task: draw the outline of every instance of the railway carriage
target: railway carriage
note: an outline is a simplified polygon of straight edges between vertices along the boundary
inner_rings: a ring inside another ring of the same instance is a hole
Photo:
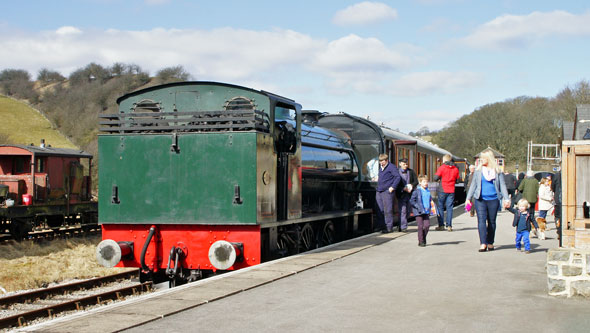
[[[399,158],[408,158],[409,166],[419,175],[426,175],[431,183],[431,191],[436,198],[437,183],[433,181],[437,169],[442,163],[442,157],[446,154],[452,154],[446,150],[428,142],[374,123],[370,120],[344,113],[333,114],[323,113],[314,110],[304,111],[305,119],[309,122],[325,128],[345,132],[350,139],[361,168],[361,187],[363,195],[367,202],[365,206],[374,208],[374,192],[377,184],[371,180],[371,166],[377,167],[376,159],[378,155],[382,153],[388,154],[391,163],[397,166]],[[453,160],[460,171],[461,176],[456,185],[456,202],[461,202],[461,198],[464,198],[464,181],[466,160],[453,155]],[[397,211],[397,205],[394,205],[393,209]]]
[[[80,150],[40,146],[36,146],[30,145],[0,145],[0,227],[4,233],[8,231],[15,239],[20,240],[36,233],[45,233],[64,228],[94,228],[97,223],[97,203],[91,198],[91,181],[92,155]]]

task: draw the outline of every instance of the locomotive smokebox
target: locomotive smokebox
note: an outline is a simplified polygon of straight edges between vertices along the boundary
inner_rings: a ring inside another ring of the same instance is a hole
[[[220,240],[213,243],[209,249],[208,256],[211,263],[216,269],[221,270],[225,270],[233,266],[237,259],[241,259],[243,250],[243,245],[240,243],[232,243],[222,240]]]
[[[119,263],[121,259],[126,257],[132,254],[133,250],[133,243],[127,242],[116,242],[110,239],[106,239],[99,243],[96,249],[96,258],[99,263],[103,266],[109,268],[113,267]]]

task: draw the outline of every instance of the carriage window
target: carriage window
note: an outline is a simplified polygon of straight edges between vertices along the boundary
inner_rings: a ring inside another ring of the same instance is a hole
[[[30,172],[31,168],[30,167],[30,159],[29,157],[21,156],[17,156],[19,157],[15,157],[14,161],[13,170],[13,174],[31,173]]]
[[[46,171],[46,158],[37,158],[36,161],[36,172],[39,173],[45,173]]]

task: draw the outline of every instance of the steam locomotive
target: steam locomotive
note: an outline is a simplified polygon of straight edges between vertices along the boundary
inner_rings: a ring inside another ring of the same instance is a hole
[[[411,137],[400,138],[401,133],[378,126],[369,120],[345,114],[332,115],[301,108],[295,101],[272,93],[229,84],[210,82],[180,82],[151,87],[118,98],[119,113],[101,115],[101,133],[98,140],[100,162],[99,179],[99,221],[104,238],[97,248],[97,258],[104,266],[141,267],[141,280],[170,281],[171,285],[194,280],[218,271],[240,269],[274,258],[304,251],[332,243],[340,239],[372,231],[375,183],[367,175],[367,163],[381,153],[388,153],[394,161],[403,156],[409,158],[420,173],[432,175],[446,151]]]

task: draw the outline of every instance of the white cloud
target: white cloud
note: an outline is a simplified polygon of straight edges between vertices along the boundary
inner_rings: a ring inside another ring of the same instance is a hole
[[[347,26],[348,25],[364,25],[396,19],[398,15],[396,10],[383,3],[377,2],[370,2],[366,1],[355,4],[337,12],[333,17],[332,22],[337,25]]]
[[[198,79],[210,79],[231,81],[252,79],[259,72],[270,72],[282,66],[297,66],[304,62],[309,54],[315,54],[325,42],[318,41],[306,35],[290,30],[256,31],[226,28],[209,31],[197,30],[155,29],[144,31],[125,31],[113,30],[84,32],[72,27],[64,27],[52,32],[26,36],[21,34],[17,37],[0,33],[0,57],[3,67],[28,68],[35,71],[43,67],[57,70],[66,75],[73,70],[84,66],[91,62],[109,66],[116,62],[133,63],[153,72],[165,67],[182,65]]]
[[[63,26],[65,27],[61,27],[55,31],[55,34],[58,35],[66,35],[77,34],[81,34],[82,32],[81,30],[75,27],[69,26]]]
[[[448,94],[457,92],[466,89],[482,82],[484,78],[479,73],[467,72],[431,71],[433,72],[425,72],[413,73],[405,75],[400,78],[392,85],[392,89],[388,93],[398,96],[406,96],[410,97],[437,94]]]
[[[311,59],[309,66],[311,70],[324,74],[328,77],[327,84],[333,93],[345,94],[351,91],[366,92],[375,92],[380,90],[378,82],[392,72],[408,67],[411,63],[411,59],[401,53],[389,48],[379,40],[375,38],[363,38],[352,34],[328,43]]]
[[[577,15],[564,11],[554,11],[552,12],[534,12],[530,14],[522,16],[512,15],[503,15],[478,27],[472,34],[462,39],[461,41],[473,47],[491,49],[509,49],[522,48],[551,36],[590,36],[590,13]]]

